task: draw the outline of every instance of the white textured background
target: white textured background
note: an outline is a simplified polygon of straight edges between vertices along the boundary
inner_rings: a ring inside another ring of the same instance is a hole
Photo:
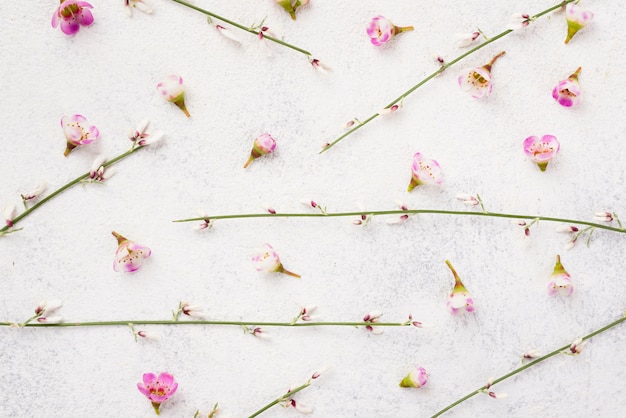
[[[151,417],[155,413],[135,386],[144,372],[170,371],[180,383],[178,393],[161,408],[163,417],[190,417],[219,401],[224,417],[245,417],[325,365],[333,369],[296,399],[315,408],[314,417],[426,417],[497,376],[520,366],[519,355],[532,347],[546,353],[619,317],[626,307],[623,277],[626,236],[596,230],[588,248],[582,243],[565,253],[566,236],[554,232],[556,224],[540,223],[528,238],[509,220],[418,215],[403,225],[389,226],[379,217],[364,229],[351,224],[352,219],[279,219],[219,221],[211,231],[193,231],[193,224],[173,224],[171,220],[194,216],[200,207],[212,214],[261,212],[260,203],[270,203],[278,212],[307,211],[298,201],[307,196],[335,211],[353,211],[359,201],[369,210],[394,209],[393,199],[401,199],[412,208],[462,209],[454,194],[480,192],[489,210],[586,219],[599,210],[617,211],[626,220],[624,120],[625,41],[623,1],[583,1],[597,18],[565,46],[565,14],[554,14],[479,51],[408,97],[401,112],[377,120],[320,156],[321,145],[339,136],[344,123],[353,117],[366,118],[437,68],[432,53],[451,59],[459,54],[453,34],[479,28],[489,35],[503,31],[512,12],[537,13],[555,3],[550,0],[532,2],[469,0],[463,2],[315,0],[293,20],[270,0],[220,1],[196,0],[195,4],[248,25],[260,20],[334,69],[329,78],[316,73],[303,55],[275,44],[270,59],[259,49],[254,36],[233,29],[243,42],[239,47],[219,35],[201,14],[166,0],[151,0],[155,14],[126,17],[121,1],[92,0],[95,24],[70,38],[49,26],[56,1],[0,2],[0,206],[18,201],[18,195],[45,179],[53,190],[87,170],[98,153],[112,157],[128,149],[127,130],[146,117],[168,136],[162,146],[137,152],[116,166],[117,174],[103,185],[76,186],[19,223],[23,231],[0,239],[0,320],[24,321],[41,298],[62,298],[67,321],[166,319],[181,299],[204,306],[210,319],[291,320],[302,304],[317,304],[319,320],[358,320],[369,310],[382,309],[386,321],[403,321],[408,314],[436,326],[432,329],[392,328],[379,337],[355,328],[270,329],[271,340],[257,340],[235,327],[140,327],[161,334],[160,342],[134,341],[128,328],[0,329],[1,417]],[[493,388],[510,396],[502,401],[479,395],[450,412],[448,416],[527,416],[611,417],[623,414],[626,330],[621,326],[594,338],[579,357],[557,356]],[[494,92],[486,101],[473,100],[456,86],[459,69],[483,64],[502,49],[508,53],[493,66]],[[111,267],[116,245],[112,230],[151,247],[154,253],[140,272],[129,275],[115,273]],[[79,112],[100,128],[101,140],[63,157],[65,142],[58,119]],[[417,150],[439,161],[446,175],[443,185],[406,192],[412,156]],[[524,137],[547,134],[557,135],[563,149],[544,174],[521,151]],[[453,318],[444,307],[454,281],[443,260],[450,258],[477,303],[477,313]],[[276,247],[286,267],[301,274],[302,279],[256,273],[249,259],[256,248],[266,241]],[[378,14],[415,29],[381,48],[372,47],[364,31],[368,20]],[[582,106],[572,109],[562,108],[551,99],[551,87],[581,65]],[[159,96],[154,85],[171,72],[184,77],[190,120]],[[549,298],[545,290],[557,253],[577,286],[572,298]],[[255,135],[269,131],[279,142],[275,155],[257,160],[242,170]],[[399,389],[398,382],[414,366],[426,367],[431,379],[423,390]],[[298,412],[275,407],[265,417],[296,417]]]

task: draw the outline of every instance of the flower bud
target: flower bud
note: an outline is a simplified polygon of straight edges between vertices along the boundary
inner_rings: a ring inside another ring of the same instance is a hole
[[[185,91],[182,77],[175,75],[168,75],[165,80],[157,84],[156,88],[159,93],[166,98],[166,100],[173,103],[182,110],[187,117],[191,117],[186,107],[184,99]]]
[[[564,42],[567,44],[578,31],[584,27],[593,19],[594,15],[591,11],[586,10],[574,3],[569,3],[566,7],[566,19],[568,27],[568,31],[567,36]]]
[[[454,315],[465,312],[474,312],[474,302],[472,297],[463,284],[457,273],[449,261],[447,259],[446,263],[450,269],[455,279],[455,285],[451,293],[448,298],[447,305],[449,312]]]
[[[560,260],[560,255],[557,255],[554,270],[551,276],[551,280],[548,285],[548,294],[552,296],[558,294],[562,296],[569,296],[573,293],[574,289],[571,277],[563,267]]]
[[[420,388],[424,386],[428,381],[428,375],[426,371],[423,367],[419,367],[412,370],[403,378],[399,385],[400,387],[409,388]]]
[[[244,165],[244,168],[247,168],[250,163],[255,159],[267,154],[271,153],[275,150],[276,146],[276,140],[269,134],[265,133],[258,136],[260,137],[255,138],[249,159],[247,161]]]

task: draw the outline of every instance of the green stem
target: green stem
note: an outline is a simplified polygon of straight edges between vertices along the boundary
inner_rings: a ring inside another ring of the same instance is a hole
[[[85,322],[66,322],[54,324],[36,323],[29,323],[19,324],[8,322],[0,322],[0,326],[13,326],[17,325],[21,327],[78,327],[114,326],[145,325],[203,325],[250,326],[283,327],[306,327],[329,326],[353,326],[355,327],[372,325],[378,327],[402,327],[411,325],[411,321],[403,322],[375,322],[377,323],[359,321],[357,322],[335,321],[301,322],[296,323],[286,322],[269,322],[243,321],[222,321],[200,320],[189,321],[167,320],[128,320],[124,321],[107,321]]]
[[[283,402],[290,398],[294,394],[310,386],[311,385],[310,381],[298,387],[293,390],[291,390],[280,397],[269,403],[249,416],[248,418],[253,418],[261,414],[272,407],[281,402]]]
[[[182,0],[170,0],[214,18],[224,22],[244,31],[257,35],[260,32],[252,28],[246,27],[233,21],[201,8]],[[284,46],[301,53],[309,57],[309,56],[313,55],[308,51],[303,49],[278,39],[267,35],[263,34],[263,38]]]
[[[255,218],[288,217],[318,217],[322,218],[337,217],[360,216],[364,214],[371,215],[398,215],[431,214],[488,217],[519,219],[527,219],[538,221],[560,222],[570,224],[584,225],[621,233],[626,233],[626,229],[602,224],[573,219],[541,216],[490,212],[456,211],[432,209],[410,209],[408,210],[396,210],[356,212],[316,213],[281,213],[241,214],[210,216],[209,220],[230,219]],[[203,221],[208,218],[200,217],[176,220],[172,222],[182,222]]]
[[[90,173],[88,172],[80,176],[69,182],[42,199],[16,217],[12,221],[13,226],[5,226],[0,229],[0,237],[21,220],[29,215],[34,211],[47,202],[68,189],[69,189],[89,177]],[[130,150],[123,153],[101,165],[105,168],[114,164],[140,149],[144,147],[141,146],[133,146]]]
[[[455,58],[451,61],[447,63],[415,85],[406,91],[387,105],[385,109],[389,108],[402,100],[426,83],[440,74],[448,68],[477,51],[507,35],[514,31],[508,29],[491,38],[489,38],[484,42]],[[320,154],[326,151],[345,138],[361,128],[379,116],[381,113],[377,113],[357,124],[351,129],[324,147]],[[556,5],[549,8],[531,17],[531,22],[532,21],[563,6],[577,0],[565,0]]]
[[[490,385],[493,385],[509,378],[562,352],[569,349],[570,343],[549,353],[502,376],[494,380]],[[440,416],[451,409],[487,389],[487,385],[482,387],[472,392],[456,401],[434,414],[431,418],[435,418]],[[619,319],[595,331],[594,331],[582,338],[583,340],[587,340],[597,335],[626,321],[626,314]]]

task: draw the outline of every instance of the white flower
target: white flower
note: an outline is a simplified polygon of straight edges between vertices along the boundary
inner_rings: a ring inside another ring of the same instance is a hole
[[[30,200],[35,198],[42,194],[46,189],[47,188],[47,184],[44,180],[38,184],[32,189],[28,192],[21,195],[24,200]]]
[[[215,27],[218,32],[219,33],[226,38],[240,45],[240,41],[238,37],[229,29],[219,24],[216,24]]]
[[[181,308],[181,312],[185,315],[196,318],[203,319],[205,316],[205,314],[201,307],[196,305],[190,305],[190,304],[186,302],[182,304]]]
[[[603,212],[596,212],[594,215],[594,220],[600,222],[608,222],[606,223],[612,222],[614,218],[612,213],[607,211]]]
[[[12,220],[13,220],[16,214],[16,206],[14,203],[8,205],[3,208],[3,215],[5,219],[5,221],[8,226],[12,226],[13,224]]]
[[[510,23],[506,26],[508,30],[516,30],[520,29],[529,25],[532,20],[529,14],[523,13],[516,13],[511,16]]]
[[[457,47],[462,48],[470,46],[480,36],[480,32],[476,31],[475,32],[469,33],[458,33],[456,34],[457,42]]]
[[[473,206],[478,205],[479,203],[478,199],[474,196],[468,194],[462,193],[456,194],[456,198],[461,201],[464,205]]]
[[[49,314],[53,313],[62,307],[63,305],[62,301],[57,299],[52,299],[54,300],[40,302],[35,310],[36,314],[41,316],[45,314]]]

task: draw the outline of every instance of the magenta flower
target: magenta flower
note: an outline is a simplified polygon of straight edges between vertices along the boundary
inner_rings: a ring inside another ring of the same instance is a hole
[[[411,31],[415,28],[413,26],[401,27],[396,26],[389,20],[380,15],[373,18],[368,25],[366,29],[368,35],[372,43],[377,46],[383,45],[388,42],[396,35],[402,32]]]
[[[410,371],[402,380],[399,385],[400,387],[409,388],[420,388],[427,384],[428,379],[428,375],[426,371],[423,367],[419,367]]]
[[[159,93],[166,98],[166,100],[173,103],[182,110],[187,117],[191,117],[186,107],[184,98],[185,96],[185,90],[182,77],[177,75],[168,75],[166,79],[158,83],[156,87]]]
[[[72,150],[78,146],[89,144],[99,138],[99,130],[93,125],[90,126],[87,120],[84,116],[77,114],[70,117],[68,116],[63,116],[60,122],[67,142],[66,149],[63,155],[67,156]]]
[[[577,70],[566,79],[559,82],[554,88],[552,92],[553,98],[561,105],[565,107],[570,107],[579,105],[581,102],[581,94],[582,92],[578,80],[578,76],[581,71],[581,66]]]
[[[567,271],[563,267],[560,260],[560,256],[557,254],[554,270],[551,276],[551,280],[548,285],[548,294],[552,296],[558,294],[562,296],[569,296],[573,293],[574,289],[571,277]]]
[[[472,297],[463,284],[457,273],[449,261],[447,259],[446,263],[450,269],[455,279],[455,285],[451,293],[448,298],[447,307],[450,313],[454,315],[465,312],[474,312],[474,302]]]
[[[84,26],[88,26],[92,24],[94,19],[90,9],[94,7],[89,3],[85,1],[69,0],[64,0],[58,7],[54,14],[53,14],[51,23],[53,28],[55,28],[60,25],[62,32],[68,35],[73,35],[79,31],[81,25]]]
[[[592,12],[585,9],[573,3],[569,3],[566,7],[566,18],[568,27],[568,31],[567,36],[564,42],[567,44],[578,31],[584,27],[593,19],[594,15]]]
[[[278,255],[270,244],[265,243],[253,257],[252,260],[257,271],[269,273],[275,272],[282,273],[298,278],[302,277],[301,276],[285,269],[282,264]]]
[[[439,184],[443,181],[443,177],[441,169],[437,161],[430,159],[425,159],[422,154],[418,152],[414,156],[411,171],[412,169],[412,177],[408,189],[409,193],[416,187],[423,184]]]
[[[112,233],[118,241],[118,248],[116,252],[113,267],[116,272],[133,272],[139,270],[142,266],[145,258],[149,257],[151,254],[150,248],[136,243],[127,239],[114,231]]]
[[[151,402],[157,415],[160,415],[160,405],[171,397],[177,391],[178,384],[170,373],[161,373],[157,376],[153,373],[145,373],[143,376],[143,383],[138,383],[137,386],[138,390],[148,398]]]
[[[462,90],[468,92],[475,98],[481,98],[490,94],[493,87],[491,80],[491,69],[496,60],[505,54],[504,50],[492,58],[492,60],[487,64],[481,67],[463,70],[458,78],[458,83]]]
[[[255,159],[267,154],[271,153],[275,150],[276,146],[276,142],[274,138],[268,133],[264,133],[255,139],[253,145],[249,158],[243,167],[247,168],[250,163]]]
[[[532,136],[525,139],[523,143],[524,151],[538,166],[541,171],[545,171],[549,162],[554,158],[560,149],[560,145],[556,137],[552,135],[545,135],[540,138],[537,136]]]

